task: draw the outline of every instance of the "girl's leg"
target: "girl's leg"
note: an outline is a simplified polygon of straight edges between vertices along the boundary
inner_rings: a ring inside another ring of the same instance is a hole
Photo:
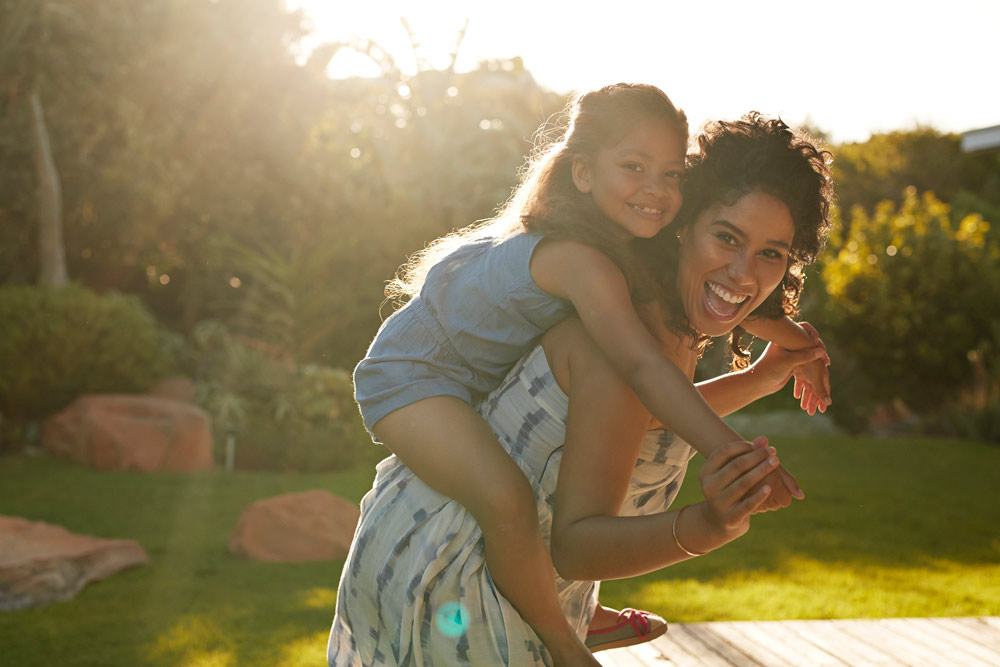
[[[551,557],[541,537],[534,492],[524,474],[500,444],[482,417],[467,403],[454,397],[442,396],[425,399],[392,412],[375,425],[373,433],[425,483],[462,504],[478,522],[484,536],[486,561],[494,582],[523,618],[541,637],[558,665],[599,665],[570,627],[559,605]]]

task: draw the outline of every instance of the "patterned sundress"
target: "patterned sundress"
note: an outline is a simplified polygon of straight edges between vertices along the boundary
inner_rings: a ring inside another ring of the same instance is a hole
[[[328,664],[337,666],[510,665],[551,665],[551,659],[539,638],[495,587],[485,564],[484,543],[478,524],[461,504],[429,488],[393,455],[379,463],[373,487],[361,503],[361,518],[340,581],[336,611],[328,643]],[[535,489],[541,530],[547,544],[550,537],[554,496],[565,434],[568,398],[557,384],[540,345],[524,357],[479,408],[513,459],[520,465]],[[664,512],[674,499],[694,450],[668,431],[650,431],[645,438],[621,512],[622,516]],[[557,580],[562,609],[580,637],[584,637],[596,606],[599,582]]]

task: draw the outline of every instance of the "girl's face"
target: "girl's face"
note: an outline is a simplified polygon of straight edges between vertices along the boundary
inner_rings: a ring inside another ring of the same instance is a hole
[[[754,191],[740,198],[733,206],[715,205],[704,210],[691,226],[684,229],[679,238],[681,246],[678,270],[678,288],[688,319],[695,330],[713,337],[727,334],[763,302],[780,283],[785,273],[794,233],[793,219],[788,208],[781,200],[760,191]]]
[[[642,118],[619,142],[601,148],[592,159],[579,158],[573,162],[572,175],[579,192],[591,194],[599,208],[630,237],[649,238],[655,235],[672,221],[680,207],[682,199],[679,187],[685,164],[686,141],[684,135],[663,122],[650,118]]]

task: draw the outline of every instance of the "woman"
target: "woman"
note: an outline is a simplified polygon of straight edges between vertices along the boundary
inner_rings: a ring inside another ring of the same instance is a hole
[[[693,451],[650,417],[622,379],[616,376],[576,322],[568,319],[548,332],[539,347],[522,359],[479,409],[535,488],[542,532],[550,541],[564,614],[583,637],[597,606],[597,580],[637,575],[716,549],[747,532],[750,514],[763,507],[771,491],[762,481],[778,465],[772,449],[735,442],[711,453],[701,473],[705,502],[669,511]],[[670,358],[692,378],[703,339],[732,332],[750,315],[772,317],[792,313],[801,287],[801,266],[815,258],[827,228],[830,187],[825,155],[780,123],[752,115],[734,123],[716,123],[699,138],[699,151],[691,160],[684,208],[675,223],[636,255],[663,275],[662,286],[651,285],[647,320]],[[361,520],[342,576],[327,658],[331,665],[548,664],[548,656],[537,636],[497,592],[485,567],[481,534],[473,518],[458,504],[425,486],[393,456],[380,463],[373,489],[363,501]],[[797,366],[822,356],[820,348],[792,353],[773,347],[753,366],[699,386],[714,410],[724,415],[782,387]]]

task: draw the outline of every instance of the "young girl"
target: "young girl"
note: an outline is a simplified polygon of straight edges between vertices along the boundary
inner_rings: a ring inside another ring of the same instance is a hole
[[[569,123],[562,138],[535,157],[515,195],[497,218],[441,239],[417,256],[389,293],[411,299],[384,322],[354,375],[357,398],[366,427],[427,485],[461,503],[475,517],[483,533],[487,564],[494,583],[545,643],[556,664],[597,664],[563,616],[557,598],[551,558],[540,535],[533,488],[472,405],[497,385],[513,364],[536,343],[541,334],[575,310],[587,330],[651,413],[706,457],[722,444],[743,439],[716,415],[682,372],[663,355],[632,304],[652,298],[643,286],[655,284],[633,258],[632,241],[653,237],[671,222],[680,207],[688,121],[660,89],[646,85],[618,84],[582,95],[569,107]],[[706,284],[705,299],[720,323],[743,319],[753,295],[736,285]],[[802,328],[786,318],[762,321],[752,332],[791,350],[815,345]],[[779,469],[770,481],[772,507],[783,506],[802,493],[788,474]],[[825,367],[819,362],[806,401],[822,410],[826,401]]]

